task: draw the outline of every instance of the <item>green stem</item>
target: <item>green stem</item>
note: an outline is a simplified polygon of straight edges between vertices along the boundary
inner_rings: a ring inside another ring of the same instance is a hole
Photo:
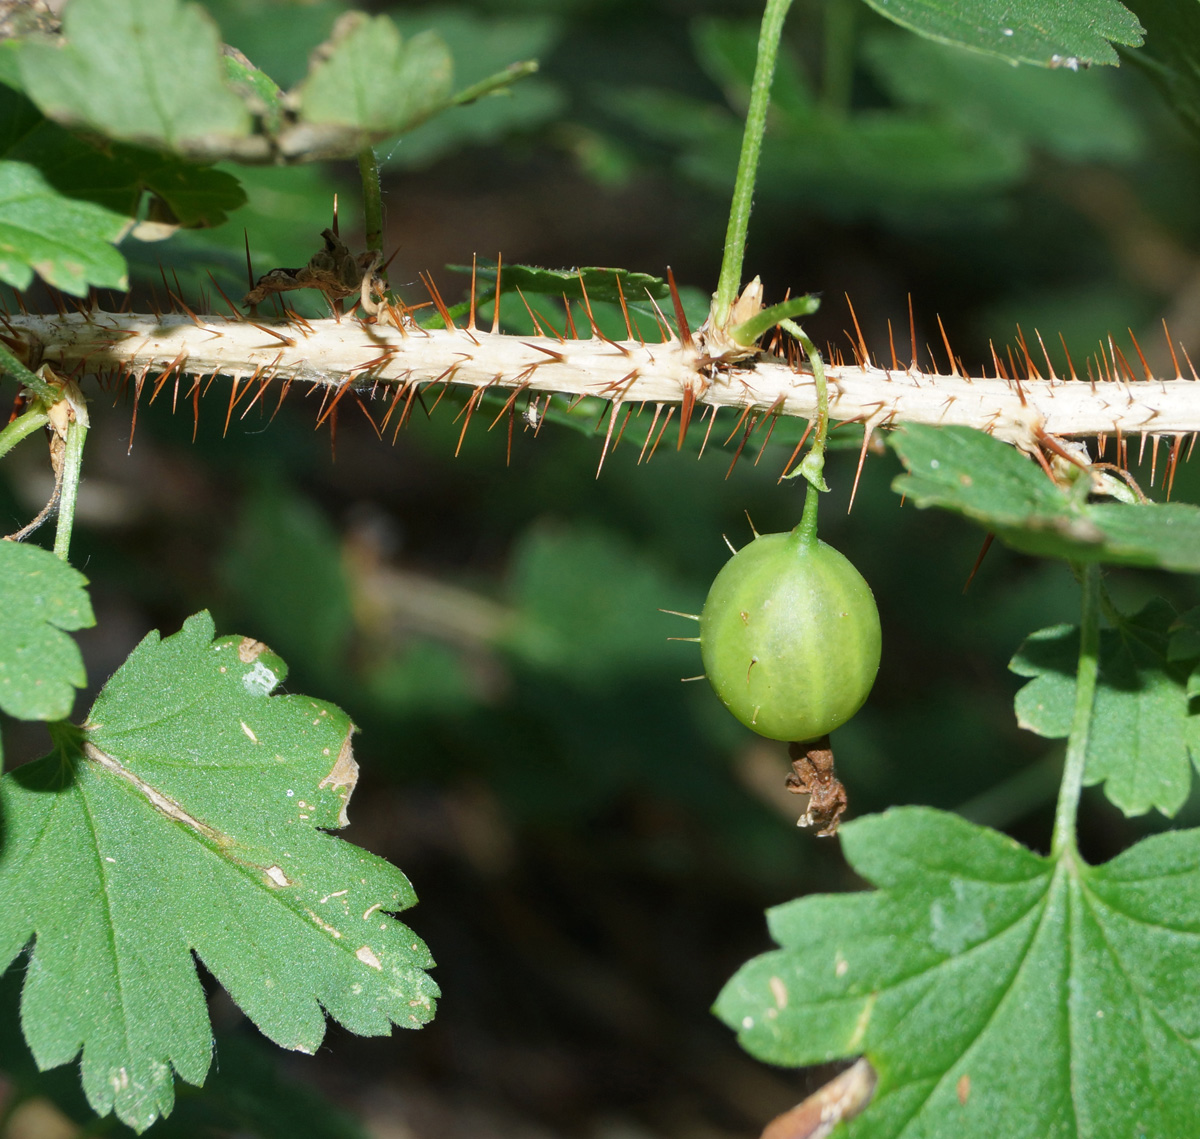
[[[1051,853],[1054,858],[1076,850],[1076,816],[1082,788],[1098,674],[1099,648],[1100,572],[1097,563],[1090,563],[1082,571],[1082,610],[1080,630],[1080,650],[1076,681],[1074,714],[1056,808]]]
[[[60,396],[56,388],[28,368],[2,344],[0,344],[0,373],[7,372],[12,375],[33,393],[47,404],[55,403]]]
[[[62,481],[60,494],[54,552],[60,559],[67,561],[73,526],[81,471],[82,455],[88,427],[74,418],[68,425],[63,464]]]
[[[844,116],[850,108],[854,62],[854,29],[857,0],[827,0],[824,10],[824,32],[821,106],[833,115]]]
[[[725,325],[740,287],[743,259],[754,188],[769,104],[769,99],[783,23],[792,0],[767,0],[759,37],[758,50],[729,219],[721,269],[713,306],[713,323],[720,328]]]
[[[49,422],[49,417],[39,400],[34,406],[0,430],[0,458],[22,440]]]
[[[817,397],[817,413],[814,439],[809,451],[796,470],[807,479],[805,502],[801,520],[794,532],[804,546],[815,544],[817,540],[817,521],[819,494],[828,489],[823,477],[824,458],[828,433],[829,407],[827,384],[821,355],[809,336],[791,319],[780,320],[781,327],[800,342],[812,369]]]
[[[383,220],[379,166],[372,146],[366,146],[358,153],[358,160],[363,196],[365,238],[367,249],[383,253]]]

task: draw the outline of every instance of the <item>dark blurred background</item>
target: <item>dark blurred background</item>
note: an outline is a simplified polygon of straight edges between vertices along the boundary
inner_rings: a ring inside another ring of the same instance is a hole
[[[172,633],[193,610],[212,608],[219,630],[263,638],[291,664],[288,688],[341,703],[355,721],[362,774],[345,836],[402,866],[422,900],[405,918],[431,946],[444,996],[432,1026],[388,1040],[359,1040],[333,1028],[315,1059],[260,1049],[263,1063],[326,1097],[381,1139],[556,1136],[620,1139],[749,1136],[831,1074],[772,1070],[749,1059],[706,1010],[737,965],[768,945],[762,910],[804,892],[859,888],[836,844],[795,828],[803,802],[785,793],[786,748],[741,729],[695,676],[701,671],[692,626],[658,609],[697,612],[731,542],[797,522],[801,488],[777,480],[800,432],[781,423],[765,448],[760,427],[731,471],[734,417],[719,420],[708,451],[639,453],[651,413],[636,419],[597,480],[600,439],[552,422],[535,435],[518,420],[507,463],[505,426],[475,419],[456,458],[462,400],[452,393],[390,441],[347,403],[336,432],[314,431],[318,401],[294,389],[273,420],[274,393],[223,431],[228,388],[217,380],[202,405],[196,442],[189,410],[173,417],[166,398],[139,408],[134,439],[127,392],[96,394],[73,555],[91,581],[99,625],[79,635],[96,689],[150,628]],[[1194,147],[1134,66],[1072,74],[1020,69],[915,38],[850,0],[797,0],[790,16],[745,263],[776,301],[789,289],[824,295],[808,327],[819,344],[847,345],[848,293],[873,352],[887,354],[889,318],[905,346],[911,295],[918,344],[945,368],[938,314],[959,356],[978,368],[1016,329],[1040,330],[1061,367],[1060,332],[1079,370],[1102,336],[1134,330],[1152,362],[1167,359],[1161,317],[1200,360],[1200,228]],[[382,5],[408,32],[435,26],[454,50],[459,87],[521,58],[540,58],[541,72],[506,95],[446,114],[398,143],[380,145],[391,283],[413,304],[427,299],[416,273],[428,270],[449,302],[463,299],[468,278],[445,269],[477,255],[546,266],[605,265],[664,275],[668,264],[699,309],[716,282],[760,5],[692,0],[485,0],[464,6]],[[956,518],[913,510],[889,489],[898,467],[890,453],[869,453],[852,512],[846,515],[862,431],[837,429],[820,532],[855,563],[875,589],[885,633],[882,671],[868,706],[833,738],[852,816],[907,802],[951,808],[1045,850],[1062,748],[1016,729],[1007,660],[1030,631],[1076,618],[1076,587],[1067,568],[993,548],[964,592],[984,534]],[[140,310],[168,267],[194,302],[213,273],[232,297],[245,292],[244,232],[258,272],[307,261],[339,195],[342,236],[362,247],[357,169],[341,166],[235,169],[251,199],[222,229],[127,245]],[[287,87],[344,5],[263,0],[209,0],[226,38]],[[27,445],[0,468],[0,515],[13,530],[47,498],[46,457]],[[1165,820],[1124,820],[1094,792],[1085,797],[1085,853],[1101,860]],[[1113,570],[1107,584],[1124,608],[1164,591],[1181,609],[1196,603],[1191,580]],[[222,993],[213,994],[219,1066],[230,1075],[256,1034]],[[4,724],[9,765],[42,753],[41,727]],[[1173,497],[1198,501],[1196,468],[1180,465]],[[318,1133],[316,1108],[291,1134]],[[1135,473],[1150,492],[1150,452]]]

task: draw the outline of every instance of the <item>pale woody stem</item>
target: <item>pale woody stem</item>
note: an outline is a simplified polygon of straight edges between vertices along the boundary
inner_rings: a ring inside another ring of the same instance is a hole
[[[817,409],[813,375],[776,360],[747,361],[725,367],[703,367],[696,349],[673,340],[663,343],[613,342],[597,338],[565,341],[460,330],[408,331],[346,319],[270,325],[212,317],[197,323],[184,315],[93,315],[7,317],[7,336],[27,341],[26,361],[48,363],[64,374],[101,372],[151,376],[176,368],[185,376],[219,374],[339,386],[351,379],[361,386],[437,383],[594,396],[626,403],[675,403],[688,385],[697,391],[698,404],[741,409],[748,405],[778,414],[811,418]],[[966,425],[988,430],[1004,440],[1031,447],[1041,433],[1062,437],[1108,434],[1172,436],[1200,431],[1200,383],[1192,379],[1087,381],[1033,379],[1020,382],[826,364],[831,421],[859,420],[877,426],[906,422]]]

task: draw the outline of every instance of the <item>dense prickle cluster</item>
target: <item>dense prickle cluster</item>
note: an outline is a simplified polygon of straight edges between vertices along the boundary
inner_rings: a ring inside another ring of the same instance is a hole
[[[823,542],[805,541],[793,532],[759,536],[724,565],[713,583],[700,618],[700,641],[705,672],[717,694],[737,719],[765,737],[789,741],[815,740],[848,721],[863,704],[873,684],[880,662],[881,638],[878,612],[869,585],[844,556]]]

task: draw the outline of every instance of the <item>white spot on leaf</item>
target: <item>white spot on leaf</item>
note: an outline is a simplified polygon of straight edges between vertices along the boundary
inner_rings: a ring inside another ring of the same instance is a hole
[[[364,945],[356,951],[355,956],[363,963],[377,970],[382,970],[382,964],[369,946]]]
[[[256,744],[259,742],[257,737],[250,727],[243,721],[239,721],[242,729],[244,733],[252,742]]]
[[[273,866],[266,868],[265,873],[268,879],[277,886],[286,887],[291,885],[290,881],[279,866]]]
[[[260,661],[256,661],[253,668],[242,676],[242,683],[246,690],[253,695],[267,695],[278,685],[278,679],[275,673]]]

